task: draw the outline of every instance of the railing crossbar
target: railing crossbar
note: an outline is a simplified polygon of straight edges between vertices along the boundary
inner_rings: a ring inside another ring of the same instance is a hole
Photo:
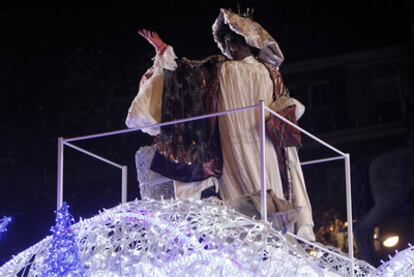
[[[154,128],[166,126],[193,121],[197,120],[206,119],[213,117],[226,115],[242,111],[246,111],[256,109],[258,105],[253,105],[240,108],[234,109],[222,112],[213,113],[211,114],[198,116],[177,120],[159,123],[146,125],[141,127],[131,128],[114,131],[99,133],[91,135],[82,136],[64,139],[64,141],[69,142],[84,140],[109,136],[128,133],[138,131],[138,130]]]
[[[265,107],[266,110],[272,114],[285,123],[291,126],[305,134],[311,138],[316,141],[335,152],[344,157],[346,156],[346,154],[329,144],[322,140],[318,138],[312,134],[295,124],[290,121],[267,107]]]
[[[95,158],[101,161],[111,165],[118,168],[122,170],[124,166],[116,163],[112,161],[100,156],[82,148],[72,144],[68,142],[63,142],[63,144],[67,146],[83,153],[90,156]]]
[[[303,166],[315,164],[327,162],[338,160],[342,160],[346,158],[342,156],[338,156],[336,157],[326,158],[318,159],[302,162],[301,161],[301,166]]]

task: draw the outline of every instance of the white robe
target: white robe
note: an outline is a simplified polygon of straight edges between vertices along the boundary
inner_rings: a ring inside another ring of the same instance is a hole
[[[219,181],[220,195],[226,200],[231,200],[246,194],[260,190],[260,149],[258,127],[259,110],[250,110],[219,117],[220,137],[223,155],[223,174]],[[243,60],[237,61],[233,60],[225,62],[220,69],[219,80],[220,84],[219,105],[219,111],[223,111],[257,104],[260,100],[264,100],[266,106],[270,106],[273,101],[273,83],[266,67],[250,55]],[[162,68],[172,70],[176,68],[174,50],[169,46],[162,56],[156,56],[154,63],[154,73],[141,88],[131,105],[126,121],[126,125],[131,128],[143,126],[159,122],[161,117],[162,90],[164,77]],[[290,174],[292,181],[293,199],[296,206],[302,207],[297,220],[298,234],[308,240],[315,240],[311,208],[296,148],[288,147],[287,153],[290,164]],[[278,165],[277,155],[270,139],[266,137],[266,178],[267,188],[272,189],[279,198],[284,199]],[[217,183],[215,179],[211,178],[197,184],[176,182],[177,198],[185,198],[191,195],[198,197],[205,188]],[[151,135],[159,134],[159,129],[152,128],[143,130]]]

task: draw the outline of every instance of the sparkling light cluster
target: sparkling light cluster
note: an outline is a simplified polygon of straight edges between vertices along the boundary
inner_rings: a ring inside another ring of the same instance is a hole
[[[414,246],[410,245],[407,249],[396,253],[396,255],[387,262],[382,264],[376,271],[375,276],[389,277],[410,276],[414,276]]]
[[[6,232],[7,230],[7,226],[11,221],[12,220],[11,217],[5,217],[2,219],[0,219],[0,233]]]
[[[305,248],[286,239],[285,236],[271,228],[269,224],[248,218],[232,210],[219,200],[209,199],[210,200],[185,202],[176,200],[160,201],[151,200],[130,202],[105,211],[96,216],[72,225],[79,252],[80,260],[87,276],[299,276],[332,276],[345,275],[331,267],[321,267],[319,262],[305,252]],[[30,276],[41,276],[47,267],[47,259],[52,238],[48,237],[36,245],[23,252],[0,268],[0,276],[15,276],[19,272],[25,271]]]

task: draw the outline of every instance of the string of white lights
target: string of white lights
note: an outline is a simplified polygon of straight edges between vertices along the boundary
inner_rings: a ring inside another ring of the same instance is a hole
[[[375,276],[389,277],[402,276],[414,276],[414,246],[410,244],[408,248],[400,252],[396,252],[395,256],[391,258],[388,262],[382,264],[376,271]]]
[[[101,212],[97,216],[80,221],[71,227],[75,235],[81,262],[88,276],[295,276],[299,275],[314,276],[343,276],[341,269],[332,267],[322,267],[314,257],[308,254],[303,246],[289,242],[285,236],[271,228],[270,224],[249,218],[229,208],[224,202],[214,199],[199,201],[190,201],[168,200],[160,201],[150,200],[129,202]],[[41,276],[46,266],[45,262],[49,254],[48,249],[51,239],[47,237],[36,245],[22,252],[0,268],[0,276],[16,276],[18,272],[25,272],[30,276]],[[338,259],[332,262],[338,264]]]

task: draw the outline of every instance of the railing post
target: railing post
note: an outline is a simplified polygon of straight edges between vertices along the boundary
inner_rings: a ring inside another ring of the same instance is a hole
[[[258,105],[259,109],[259,115],[260,149],[260,180],[261,190],[260,188],[261,196],[261,219],[267,222],[267,204],[266,181],[266,166],[265,143],[265,108],[264,101],[260,100]]]
[[[121,196],[121,200],[122,204],[126,203],[127,201],[127,166],[122,166],[122,179]]]
[[[63,172],[64,152],[64,140],[61,136],[58,139],[58,147],[57,151],[58,157],[57,166],[58,164],[57,171],[57,210],[58,210],[62,207],[63,199]]]
[[[348,233],[348,245],[349,257],[351,260],[351,269],[350,276],[354,276],[354,261],[353,240],[353,232],[352,211],[352,198],[351,181],[350,160],[350,155],[346,153],[345,158],[345,175],[346,189],[347,211]]]

